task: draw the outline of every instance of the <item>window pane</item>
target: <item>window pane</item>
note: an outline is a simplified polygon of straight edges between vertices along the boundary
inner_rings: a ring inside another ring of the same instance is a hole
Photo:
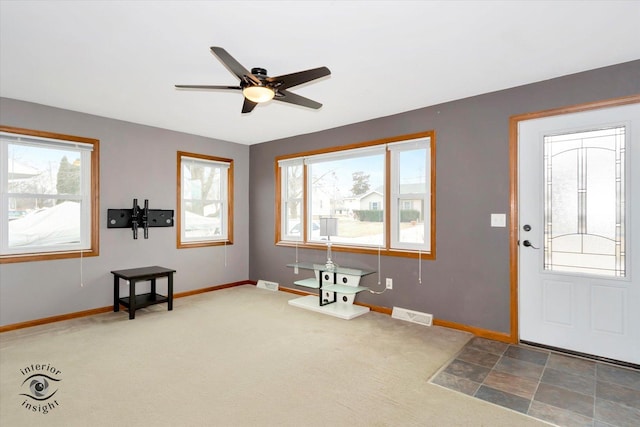
[[[399,172],[400,194],[426,194],[427,177],[425,167],[426,167],[427,149],[416,149],[418,150],[402,151],[398,153],[400,157],[399,164]]]
[[[544,253],[546,270],[576,272],[612,276],[625,276],[624,219],[624,180],[625,127],[605,129],[545,137],[544,151],[545,171],[545,238]]]
[[[398,208],[400,213],[399,236],[399,241],[405,243],[423,244],[425,240],[424,207],[424,199],[415,199],[405,200],[403,199],[399,201],[400,206]]]
[[[56,199],[30,198],[9,198],[9,205],[18,209],[11,209],[8,221],[8,249],[24,249],[36,247],[52,247],[80,243],[81,231],[81,204],[75,201]],[[20,206],[35,206],[35,209],[19,209]]]
[[[576,177],[578,173],[578,163],[577,159],[578,151],[574,149],[570,149],[557,153],[553,158],[553,167],[548,171],[551,175],[551,179],[547,184],[552,186],[550,193],[551,199],[551,218],[553,218],[553,226],[550,231],[553,237],[555,237],[577,233],[578,227],[578,200],[579,192]]]
[[[2,181],[0,220],[0,261],[4,261],[4,255],[10,255],[10,262],[80,257],[79,251],[89,256],[97,255],[98,243],[97,235],[93,235],[93,231],[98,229],[95,203],[97,198],[93,191],[98,188],[99,175],[93,170],[99,166],[92,162],[98,157],[99,141],[87,138],[22,129],[0,127],[0,174]]]
[[[319,218],[324,217],[338,217],[337,236],[329,236],[333,242],[361,245],[384,246],[384,154],[371,155],[363,153],[362,157],[349,158],[315,163],[309,165],[310,187],[310,198],[309,207],[310,225],[307,238],[314,241],[326,240],[328,236],[320,236]]]
[[[293,199],[284,203],[285,214],[284,219],[285,219],[284,230],[286,230],[286,234],[291,237],[296,237],[300,238],[302,235],[302,230],[303,226],[301,218],[302,214],[302,199]]]
[[[283,202],[284,215],[283,234],[299,240],[302,236],[303,223],[302,225],[303,167],[302,163],[292,166],[287,166],[283,167],[283,192],[284,198]]]
[[[590,169],[596,169],[598,173],[588,173],[586,177],[586,184],[588,195],[586,202],[586,227],[590,234],[598,235],[611,240],[615,240],[616,222],[616,176],[615,151],[599,149],[594,149],[587,150],[587,164]]]
[[[213,203],[206,206],[212,212],[208,215],[202,215],[202,203],[185,202],[185,215],[184,219],[185,225],[185,237],[189,239],[196,239],[220,237],[222,235],[221,230],[221,215],[219,203]],[[218,206],[216,210],[214,206]]]
[[[206,163],[186,161],[183,166],[183,183],[185,215],[184,221],[185,233],[185,238],[209,238],[221,236],[221,211],[222,205],[220,200],[221,192],[221,172],[219,168],[206,165]]]
[[[181,162],[181,207],[180,212],[181,234],[181,243],[186,243],[185,247],[189,247],[189,244],[218,244],[229,239],[230,234],[228,216],[230,207],[228,198],[229,176],[232,169],[231,161],[210,157],[190,157],[186,153],[178,152]]]
[[[411,148],[411,143],[396,145],[396,151],[392,151],[394,169],[391,172],[396,174],[391,178],[393,187],[392,194],[395,200],[393,204],[395,211],[391,216],[394,221],[392,228],[392,246],[398,248],[429,251],[427,227],[430,221],[428,206],[429,199],[428,194],[429,190],[428,183],[430,177],[427,173],[429,150],[423,146],[415,149]]]
[[[55,195],[59,194],[72,195],[81,195],[81,155],[80,151],[16,144],[8,144],[8,192],[15,194],[42,194]],[[29,207],[35,209],[36,205]]]

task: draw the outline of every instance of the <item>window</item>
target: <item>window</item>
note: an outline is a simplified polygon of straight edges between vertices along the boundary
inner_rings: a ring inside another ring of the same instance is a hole
[[[276,207],[279,224],[276,230],[276,242],[281,245],[289,244],[319,246],[330,240],[334,249],[361,252],[384,251],[386,255],[413,256],[423,253],[434,258],[433,246],[434,222],[432,213],[435,207],[434,163],[435,137],[433,131],[415,134],[317,152],[302,153],[277,159],[276,178],[278,193]],[[334,235],[324,235],[319,224],[322,218],[337,218],[337,229]]]
[[[99,216],[97,208],[99,167],[99,140],[0,126],[0,177],[1,181],[0,220],[0,262],[4,263],[67,258],[98,255],[98,222]]]
[[[303,224],[302,225],[303,193],[303,166],[302,159],[295,159],[291,161],[281,162],[282,172],[279,176],[282,182],[281,189],[281,227],[283,239],[291,241],[298,241],[302,240]]]
[[[182,248],[231,244],[233,239],[232,214],[233,160],[183,152],[178,152],[178,187],[177,191],[178,219],[178,248]]]
[[[384,164],[385,158],[385,147],[382,145],[327,153],[305,157],[304,162],[307,169],[307,224],[312,224],[311,230],[307,229],[307,240],[321,242],[330,238],[332,242],[350,245],[361,245],[380,246],[384,244],[384,224],[382,212],[383,193],[379,190],[384,186],[385,174]],[[319,229],[314,231],[313,224],[318,223],[320,218],[338,216],[338,234],[330,236],[322,236]]]
[[[390,144],[388,148],[391,154],[391,186],[390,190],[391,204],[391,235],[392,247],[401,249],[430,251],[431,209],[425,209],[430,205],[431,175],[426,172],[430,170],[431,158],[428,139],[419,139],[414,141]]]
[[[625,213],[625,126],[544,136],[544,225],[544,269],[550,271],[572,272],[621,277],[626,276],[625,265],[626,252],[624,239],[626,222]]]

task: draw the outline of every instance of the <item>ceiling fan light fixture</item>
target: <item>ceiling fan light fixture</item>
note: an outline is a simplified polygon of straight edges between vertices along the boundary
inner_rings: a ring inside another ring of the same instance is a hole
[[[266,102],[274,98],[275,92],[271,88],[264,86],[248,86],[243,89],[243,95],[248,99],[253,102],[258,103]]]
[[[322,108],[322,104],[294,93],[287,91],[291,88],[332,74],[327,67],[320,67],[274,77],[268,77],[266,69],[254,67],[249,71],[226,51],[220,47],[212,46],[211,51],[240,82],[238,86],[215,85],[174,85],[179,89],[230,90],[243,91],[244,99],[241,110],[243,114],[252,112],[257,105],[272,100],[314,109]]]

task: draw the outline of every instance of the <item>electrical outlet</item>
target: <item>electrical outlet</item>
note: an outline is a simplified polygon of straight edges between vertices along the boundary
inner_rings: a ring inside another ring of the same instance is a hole
[[[393,282],[392,278],[386,278],[386,289],[393,289]]]

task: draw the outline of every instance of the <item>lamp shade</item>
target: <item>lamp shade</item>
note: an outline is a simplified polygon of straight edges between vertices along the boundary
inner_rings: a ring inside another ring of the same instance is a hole
[[[253,102],[257,103],[266,102],[272,99],[275,94],[273,90],[267,87],[263,86],[248,86],[243,89],[243,95],[248,99]]]
[[[337,218],[319,218],[320,226],[320,236],[335,236],[337,233]]]

